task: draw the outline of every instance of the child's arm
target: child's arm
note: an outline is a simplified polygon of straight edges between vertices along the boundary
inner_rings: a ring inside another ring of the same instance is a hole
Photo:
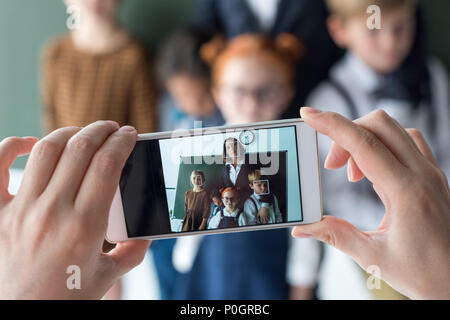
[[[207,195],[205,199],[204,197],[202,212],[202,220],[199,230],[205,230],[207,226],[207,222],[209,218],[210,214],[210,210],[211,204],[209,199],[210,199],[209,195]]]
[[[218,228],[219,224],[220,224],[221,216],[220,212],[216,212],[218,213],[211,217],[211,219],[209,221],[207,228],[208,229],[214,229]]]
[[[246,225],[253,225],[257,224],[257,219],[256,221],[257,214],[258,212],[256,207],[252,200],[250,198],[245,201],[243,211],[241,215],[242,216],[244,220]]]

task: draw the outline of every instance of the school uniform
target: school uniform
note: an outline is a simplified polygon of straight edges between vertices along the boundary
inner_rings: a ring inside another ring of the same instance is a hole
[[[392,75],[384,76],[376,73],[355,55],[349,53],[331,69],[329,80],[322,83],[314,90],[308,99],[307,104],[322,110],[337,112],[351,119],[355,119],[379,108],[384,110],[398,121],[403,127],[420,129],[429,144],[439,164],[448,176],[450,172],[450,122],[449,85],[446,72],[440,62],[434,59],[430,59],[425,62],[429,76],[429,98],[422,94],[422,99],[417,99],[418,95],[409,93],[400,83],[392,83]],[[361,230],[375,230],[379,225],[385,213],[385,208],[373,189],[372,184],[366,179],[356,183],[348,183],[346,167],[336,170],[323,170],[322,175],[322,183],[324,211],[346,220]],[[326,248],[324,254],[323,271],[319,281],[325,280],[328,287],[337,287],[341,274],[335,273],[333,265],[337,262],[329,257],[333,257],[333,250]],[[326,158],[332,142],[327,136],[319,135],[319,152],[322,164]],[[365,285],[366,275],[356,271],[346,275],[348,283]],[[398,299],[403,299],[391,289],[385,289],[372,292],[373,299],[383,293],[383,299],[391,299],[394,295]],[[332,295],[328,292],[319,290],[319,297],[327,299],[346,298],[341,295]],[[389,85],[389,91],[384,92]],[[409,100],[407,96],[415,98]]]
[[[251,225],[260,224],[257,215],[259,211],[262,207],[266,207],[269,211],[269,219],[268,223],[282,223],[282,215],[279,208],[278,201],[277,197],[273,194],[267,195],[259,195],[254,192],[244,203],[244,210],[243,210],[245,222],[246,225]]]
[[[227,228],[231,228],[241,226],[245,226],[245,221],[241,211],[238,207],[234,212],[230,212],[227,207],[220,207],[216,214],[211,218],[208,224],[208,229]]]
[[[318,83],[326,78],[328,70],[339,57],[341,53],[329,36],[326,26],[327,10],[323,0],[267,0],[263,1],[255,0],[199,0],[197,6],[193,23],[197,27],[224,33],[229,39],[244,33],[265,33],[273,38],[282,33],[290,33],[298,37],[305,47],[305,55],[299,63],[297,69],[296,94],[284,118],[298,118],[298,107],[302,105],[307,95]]]
[[[439,164],[448,176],[450,172],[450,109],[447,73],[440,62],[435,59],[430,59],[427,64],[429,69],[431,97],[430,102],[423,101],[416,105],[411,101],[387,97],[380,94],[387,78],[376,73],[366,65],[355,55],[348,53],[330,72],[330,79],[317,86],[306,103],[319,109],[337,112],[351,119],[357,118],[379,108],[384,110],[398,121],[403,127],[419,129],[429,144]],[[326,170],[322,173],[324,201],[325,210],[347,220],[365,230],[375,230],[385,212],[384,207],[373,190],[371,184],[365,179],[357,183],[348,183],[346,168],[331,171]],[[330,139],[320,134],[319,139],[319,151],[321,160],[324,161],[331,145]]]

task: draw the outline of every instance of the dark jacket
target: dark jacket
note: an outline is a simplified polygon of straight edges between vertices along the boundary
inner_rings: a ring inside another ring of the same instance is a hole
[[[318,83],[326,78],[330,67],[340,57],[340,52],[329,36],[326,26],[327,11],[323,0],[280,0],[275,23],[269,35],[274,38],[278,35],[286,32],[296,35],[305,46],[306,54],[299,64],[297,69],[296,94],[288,111],[283,118],[299,118],[298,109],[303,103],[309,93]],[[213,29],[217,32],[223,33],[229,38],[245,33],[258,33],[262,32],[255,17],[244,0],[199,0],[195,16],[194,25],[201,28]]]

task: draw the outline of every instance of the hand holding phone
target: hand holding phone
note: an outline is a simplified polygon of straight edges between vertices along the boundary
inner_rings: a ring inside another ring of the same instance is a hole
[[[427,143],[420,132],[415,129],[404,129],[382,110],[377,110],[353,122],[335,113],[323,112],[310,108],[302,108],[302,117],[309,124],[320,132],[328,136],[334,141],[325,165],[329,169],[337,169],[349,163],[349,181],[356,181],[365,177],[373,183],[375,189],[386,209],[386,214],[377,230],[369,231],[360,231],[346,221],[328,215],[319,223],[294,228],[293,235],[297,237],[313,237],[337,248],[350,256],[365,270],[375,265],[380,272],[379,277],[388,282],[392,287],[408,297],[418,299],[448,299],[450,295],[450,287],[447,281],[442,281],[442,276],[447,275],[450,268],[449,246],[450,242],[450,189],[445,174],[438,166]]]

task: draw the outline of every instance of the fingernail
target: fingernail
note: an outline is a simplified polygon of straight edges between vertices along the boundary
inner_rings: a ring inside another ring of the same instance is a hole
[[[349,163],[347,166],[347,174],[349,182],[353,182],[353,170],[351,170],[351,167]]]
[[[300,110],[301,117],[303,118],[305,116],[313,116],[321,113],[321,111],[317,109],[309,107],[302,107]]]
[[[120,128],[119,131],[123,131],[132,133],[136,132],[136,129],[134,127],[130,126],[124,126]]]
[[[328,163],[330,160],[330,154],[328,154],[324,162],[324,167],[325,169],[329,169]]]
[[[292,231],[292,236],[296,238],[311,238],[312,236],[312,235],[306,232],[302,232],[301,229],[303,228],[299,227],[295,227]]]
[[[294,234],[294,237],[297,238],[310,238],[313,236],[310,234],[304,233],[300,233],[298,234]]]

